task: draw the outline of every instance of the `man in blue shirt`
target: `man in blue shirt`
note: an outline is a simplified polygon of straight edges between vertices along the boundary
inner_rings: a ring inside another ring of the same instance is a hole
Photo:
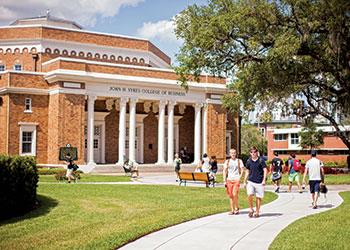
[[[248,214],[250,218],[251,217],[259,217],[260,213],[261,200],[264,196],[264,190],[265,182],[267,174],[266,163],[262,158],[258,156],[258,151],[256,147],[252,147],[250,150],[251,157],[247,160],[245,174],[244,185],[246,186],[250,210]],[[253,200],[254,194],[256,197],[256,211],[254,214],[253,205]],[[247,181],[248,178],[248,183]]]

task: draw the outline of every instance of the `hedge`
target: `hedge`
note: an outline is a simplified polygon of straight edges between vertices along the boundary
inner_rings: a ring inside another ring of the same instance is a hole
[[[34,157],[11,156],[5,155],[0,155],[0,218],[4,218],[22,214],[34,208],[37,202],[36,199],[36,192],[38,180],[38,174]]]

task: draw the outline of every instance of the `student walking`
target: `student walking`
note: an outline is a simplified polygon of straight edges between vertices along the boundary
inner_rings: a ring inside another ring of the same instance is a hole
[[[299,193],[302,193],[301,185],[300,183],[299,172],[301,168],[301,166],[300,161],[296,159],[296,156],[294,152],[293,154],[292,152],[291,157],[288,162],[288,166],[289,178],[288,177],[289,183],[288,192],[291,192],[293,182],[295,181],[297,184]]]
[[[239,214],[239,209],[238,200],[240,184],[240,180],[242,176],[244,168],[244,165],[241,159],[236,158],[236,150],[234,149],[230,149],[230,159],[226,160],[224,164],[223,173],[223,180],[225,184],[226,190],[227,193],[230,199],[230,209],[231,209],[229,213],[230,215],[234,215]]]
[[[178,154],[175,154],[174,165],[175,169],[175,173],[176,173],[178,180],[179,178],[179,172],[181,167],[182,161]]]
[[[279,193],[282,177],[283,161],[278,157],[278,153],[276,152],[274,152],[275,157],[272,159],[270,167],[271,171],[271,178],[273,183],[275,187],[275,192],[278,193]]]
[[[312,149],[311,154],[312,158],[311,159],[307,161],[303,178],[303,183],[305,186],[306,175],[309,174],[309,182],[310,192],[312,196],[312,208],[315,209],[317,208],[317,202],[319,195],[321,182],[323,185],[324,179],[324,173],[323,164],[320,160],[316,158],[316,151]]]
[[[258,156],[258,151],[256,147],[250,147],[250,153],[251,157],[247,161],[244,181],[244,185],[246,186],[249,204],[250,209],[248,215],[250,217],[260,217],[260,208],[262,199],[264,196],[264,190],[265,182],[267,174],[266,163],[262,158]],[[254,214],[253,201],[254,194],[256,197],[256,210]],[[248,178],[248,183],[247,181]]]

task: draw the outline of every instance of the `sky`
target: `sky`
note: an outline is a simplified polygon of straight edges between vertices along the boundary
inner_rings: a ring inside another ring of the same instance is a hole
[[[177,39],[174,33],[173,17],[190,5],[196,4],[200,5],[207,4],[207,0],[14,0],[0,0],[0,26],[7,25],[19,18],[32,17],[43,15],[50,9],[50,15],[74,21],[81,25],[87,30],[124,35],[148,39],[170,57],[176,65],[175,55],[183,42]]]

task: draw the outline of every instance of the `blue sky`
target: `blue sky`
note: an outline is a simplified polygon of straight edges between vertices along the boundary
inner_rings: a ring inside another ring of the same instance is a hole
[[[0,25],[6,25],[19,18],[36,16],[45,14],[49,8],[51,15],[75,21],[80,24],[87,30],[125,35],[139,37],[148,39],[172,58],[173,63],[175,58],[175,54],[181,45],[181,41],[176,40],[173,30],[171,19],[189,5],[196,4],[202,5],[207,3],[207,0],[92,0],[88,1],[74,0],[21,0],[17,1],[9,0],[0,0]]]

